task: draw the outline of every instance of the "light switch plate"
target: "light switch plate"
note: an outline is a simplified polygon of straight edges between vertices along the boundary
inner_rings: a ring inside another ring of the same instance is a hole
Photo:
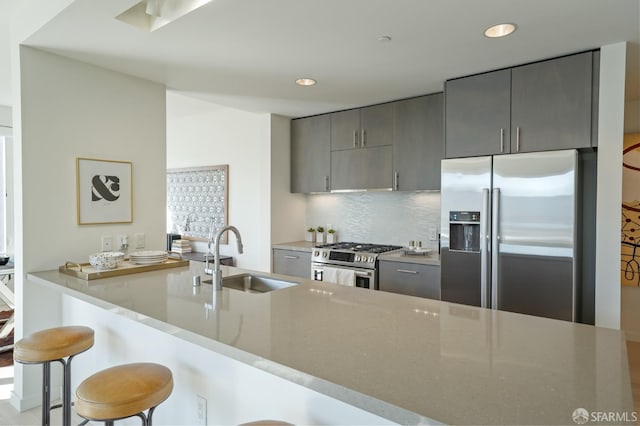
[[[206,425],[207,423],[207,400],[203,396],[197,395],[196,394],[197,402],[197,425]]]
[[[436,241],[437,239],[437,228],[433,227],[432,226],[429,230],[429,239],[432,241]]]

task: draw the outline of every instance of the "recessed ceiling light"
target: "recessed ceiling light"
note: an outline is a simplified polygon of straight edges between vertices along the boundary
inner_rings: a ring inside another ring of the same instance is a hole
[[[509,23],[501,23],[503,24],[499,24],[489,27],[484,32],[485,37],[494,38],[503,37],[509,35],[514,32],[517,28],[515,24]]]
[[[311,78],[300,78],[295,81],[295,83],[301,86],[312,86],[316,84],[317,83],[316,80],[315,80]]]
[[[382,35],[384,36],[379,36],[377,40],[382,43],[386,43],[391,41],[392,39],[391,37],[387,35]]]

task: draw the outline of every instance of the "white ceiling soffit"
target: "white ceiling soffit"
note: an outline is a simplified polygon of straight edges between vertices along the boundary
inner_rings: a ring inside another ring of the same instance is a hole
[[[146,31],[154,31],[178,19],[213,0],[143,0],[115,18]]]
[[[139,3],[132,0],[77,0],[26,41],[31,45],[62,55],[165,84],[171,89],[220,104],[256,112],[271,112],[289,116],[303,116],[441,91],[447,79],[590,49],[629,40],[640,47],[639,0],[321,0],[215,0],[152,32],[141,31],[114,18]],[[502,22],[516,23],[518,30],[506,38],[490,39],[482,34],[487,27]],[[302,77],[315,78],[318,83],[311,87],[299,87],[294,81]],[[640,90],[636,84],[635,93],[627,93],[630,98],[640,98]],[[392,41],[380,42],[379,36],[390,36]]]

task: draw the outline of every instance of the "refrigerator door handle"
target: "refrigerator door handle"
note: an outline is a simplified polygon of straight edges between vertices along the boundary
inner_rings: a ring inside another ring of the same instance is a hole
[[[498,291],[499,289],[499,269],[498,265],[499,247],[499,243],[500,237],[499,233],[500,201],[500,188],[494,188],[492,194],[492,211],[491,244],[492,249],[491,252],[491,309],[499,309]]]
[[[481,307],[486,308],[490,307],[490,293],[489,289],[490,269],[490,263],[489,252],[490,246],[489,242],[491,229],[490,222],[490,193],[488,188],[482,188],[482,209],[480,214],[481,220],[480,238],[481,272]]]

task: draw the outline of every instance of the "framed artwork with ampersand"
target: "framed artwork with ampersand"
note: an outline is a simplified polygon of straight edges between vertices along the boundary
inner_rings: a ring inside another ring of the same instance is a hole
[[[126,161],[104,160],[84,158],[76,158],[77,200],[77,219],[79,225],[96,224],[129,223],[133,222],[132,199],[132,163]]]

